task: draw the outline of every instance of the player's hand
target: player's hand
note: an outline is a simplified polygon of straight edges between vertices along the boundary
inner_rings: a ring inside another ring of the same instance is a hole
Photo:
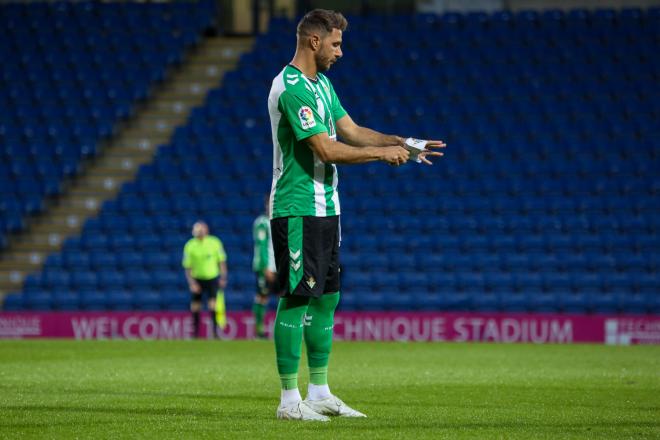
[[[201,287],[198,283],[194,282],[189,284],[189,289],[191,293],[196,294],[202,293],[201,292]]]
[[[398,166],[403,164],[407,162],[410,156],[409,151],[402,147],[397,145],[393,146],[389,146],[382,149],[382,154],[380,160],[394,166]]]
[[[221,289],[225,289],[227,285],[227,279],[224,277],[220,277],[219,280],[219,286]]]
[[[445,154],[437,150],[445,148],[446,144],[442,141],[437,140],[430,140],[426,145],[426,151],[419,153],[418,157],[422,163],[429,165],[433,165],[431,161],[426,158],[432,156],[440,157]]]
[[[273,283],[275,280],[275,272],[271,271],[266,269],[264,272],[264,276],[267,282],[269,283]]]

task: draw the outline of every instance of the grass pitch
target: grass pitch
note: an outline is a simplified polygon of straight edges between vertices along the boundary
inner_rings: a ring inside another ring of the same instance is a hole
[[[406,343],[335,343],[329,378],[333,390],[350,405],[369,415],[368,419],[334,419],[326,424],[275,420],[279,391],[272,341],[0,341],[0,438],[156,438],[325,439],[438,438],[511,439],[660,438],[660,347],[647,346],[619,347],[579,345],[559,346]],[[301,390],[306,389],[307,368],[302,366]]]

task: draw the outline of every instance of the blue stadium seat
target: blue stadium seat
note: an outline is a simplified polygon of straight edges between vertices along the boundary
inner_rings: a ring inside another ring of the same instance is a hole
[[[126,291],[118,290],[108,292],[106,302],[108,310],[120,311],[133,310],[135,307],[134,295]]]
[[[15,311],[19,311],[26,310],[27,306],[25,302],[24,294],[17,293],[13,293],[6,296],[2,305],[4,311],[9,311],[7,312]]]
[[[55,310],[70,311],[80,310],[80,299],[79,295],[75,292],[71,291],[62,291],[56,292],[53,296],[53,306]]]
[[[583,313],[591,311],[588,297],[586,293],[570,291],[566,291],[558,293],[560,307],[563,312],[572,313]]]
[[[38,311],[48,311],[53,309],[54,307],[52,295],[48,292],[44,291],[37,291],[33,292],[27,292],[23,294],[23,302],[27,310]]]
[[[94,311],[101,311],[110,309],[108,302],[108,296],[102,293],[94,291],[81,291],[80,296],[81,310]]]
[[[496,292],[484,290],[479,290],[469,294],[472,299],[472,309],[483,312],[495,312],[501,310],[501,295]]]
[[[45,197],[57,196],[61,192],[63,176],[73,176],[79,171],[82,158],[96,155],[99,141],[113,134],[115,124],[130,115],[137,99],[146,99],[152,83],[162,80],[167,67],[182,60],[182,52],[197,41],[197,33],[209,25],[214,9],[212,2],[203,1],[196,5],[195,11],[203,11],[198,18],[169,20],[180,7],[176,5],[141,5],[120,19],[115,13],[121,4],[107,5],[82,3],[0,5],[0,29],[6,29],[3,35],[2,57],[4,61],[0,69],[0,77],[7,80],[7,92],[0,97],[0,143],[2,150],[12,161],[12,173],[20,178],[16,192],[19,209],[10,211],[5,227],[12,232],[23,230],[25,217],[43,210]],[[149,33],[143,32],[144,26],[161,21],[164,16],[168,25],[151,27]],[[16,140],[25,140],[30,148],[20,148]],[[29,180],[28,176],[39,176],[39,180]],[[122,24],[122,33],[117,33],[118,24]],[[16,11],[10,15],[4,11]]]
[[[521,312],[529,310],[530,299],[530,295],[523,292],[512,291],[502,295],[501,303],[503,311],[512,312]]]
[[[357,308],[357,297],[354,293],[342,292],[339,303],[338,308],[339,311],[355,311]]]
[[[341,168],[343,288],[348,309],[488,310],[554,312],[648,313],[657,310],[659,251],[658,113],[657,70],[656,9],[454,13],[359,17],[345,58],[328,73],[341,94],[342,102],[358,123],[390,132],[412,132],[446,139],[453,153],[419,175],[412,166],[390,168],[377,164]],[[253,292],[250,226],[271,179],[269,120],[261,104],[273,77],[289,57],[291,22],[276,18],[255,46],[191,114],[166,145],[159,146],[153,163],[141,166],[135,181],[124,185],[117,199],[104,203],[97,219],[87,222],[79,238],[67,240],[60,257],[50,258],[40,275],[27,277],[23,291],[37,293],[52,285],[60,290],[121,292],[161,292],[161,307],[185,311],[188,299],[179,259],[192,222],[203,216],[226,244],[231,272],[228,305],[249,309]],[[212,16],[212,2],[205,0],[198,9],[181,4],[51,4],[0,6],[0,34],[12,44],[0,45],[0,81],[10,86],[0,89],[0,236],[25,229],[27,213],[42,211],[45,194],[57,195],[63,176],[76,175],[84,158],[97,154],[97,143],[134,110],[136,101],[147,98],[152,84],[162,79],[167,67],[179,61]],[[123,294],[122,307],[156,307],[155,295],[148,294],[139,306]],[[414,61],[416,72],[392,66],[391,58]],[[61,11],[61,21],[48,20],[53,10]],[[395,33],[402,26],[413,30],[407,37]],[[5,8],[19,11],[4,16]]]
[[[162,300],[163,305],[166,310],[188,310],[190,302],[190,297],[188,292],[184,290],[166,290],[161,292]]]
[[[160,310],[163,308],[162,299],[159,293],[154,291],[150,291],[146,291],[136,292],[134,295],[134,303],[135,307],[139,310]]]
[[[363,292],[358,295],[357,299],[357,303],[360,310],[381,310],[385,308],[386,303],[386,299],[384,294],[376,292]]]
[[[386,291],[384,294],[386,298],[387,308],[393,310],[398,311],[415,310],[417,303],[413,295],[409,293],[405,293],[398,291],[392,290],[390,291]]]

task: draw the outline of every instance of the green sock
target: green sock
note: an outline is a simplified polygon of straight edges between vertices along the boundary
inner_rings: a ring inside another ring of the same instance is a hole
[[[326,366],[324,367],[309,367],[310,375],[310,383],[316,385],[328,385],[328,367]]]
[[[260,335],[264,334],[264,319],[266,308],[267,307],[263,304],[255,302],[253,305],[252,310],[254,316],[255,322],[255,327],[256,335]]]
[[[334,317],[335,310],[339,301],[340,294],[339,292],[331,294],[325,294],[318,298],[313,298],[310,302],[305,318],[304,337],[307,349],[308,363],[310,371],[310,383],[317,385],[323,385],[327,384],[327,371],[332,344]]]
[[[294,296],[287,296],[280,298],[275,321],[274,332],[274,336],[277,366],[283,390],[297,388],[297,376],[299,364],[301,356],[303,333],[303,318],[308,308],[310,298]]]

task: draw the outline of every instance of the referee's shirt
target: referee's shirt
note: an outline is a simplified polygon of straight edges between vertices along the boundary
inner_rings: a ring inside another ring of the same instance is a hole
[[[182,266],[186,269],[190,269],[192,278],[199,280],[211,280],[218,277],[220,274],[219,264],[226,261],[226,254],[222,242],[216,236],[208,235],[202,239],[192,238],[186,243],[184,248]]]

